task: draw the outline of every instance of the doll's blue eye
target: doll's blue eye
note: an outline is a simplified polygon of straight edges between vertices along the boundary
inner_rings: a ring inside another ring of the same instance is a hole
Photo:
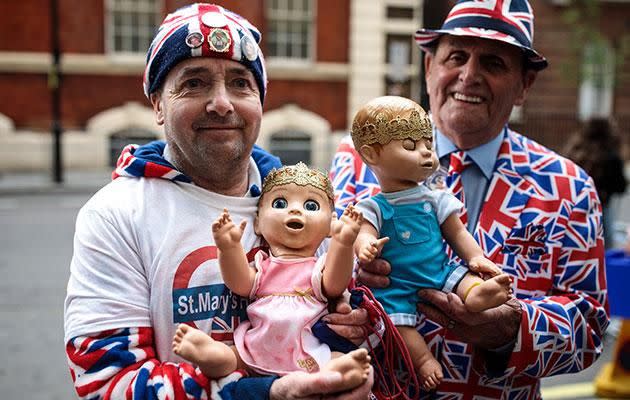
[[[304,204],[304,209],[308,211],[318,211],[320,208],[320,206],[318,202],[313,200],[307,200]]]
[[[277,198],[273,200],[272,204],[272,208],[274,208],[283,209],[288,207],[288,203],[286,199],[282,198]]]

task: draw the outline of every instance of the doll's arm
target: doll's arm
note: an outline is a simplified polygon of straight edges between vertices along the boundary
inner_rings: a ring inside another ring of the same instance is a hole
[[[361,229],[354,245],[354,251],[356,256],[361,264],[371,263],[379,254],[385,244],[389,241],[389,237],[378,238],[378,232],[372,224],[366,221],[361,224]]]
[[[474,272],[481,274],[488,274],[492,276],[498,275],[501,271],[494,263],[485,257],[483,251],[473,237],[467,230],[456,213],[451,213],[441,226],[441,231],[443,236],[447,242],[455,252],[470,268]]]
[[[243,220],[239,226],[235,225],[231,218],[226,208],[223,212],[212,225],[212,231],[215,242],[218,249],[218,259],[222,276],[226,285],[235,293],[244,297],[249,297],[254,283],[256,271],[250,267],[244,250],[240,241],[247,222]]]
[[[322,281],[324,295],[328,298],[335,298],[341,295],[348,285],[352,276],[353,264],[353,245],[359,233],[363,219],[362,215],[352,204],[347,206],[339,220],[334,212],[331,224],[331,239],[326,258]]]

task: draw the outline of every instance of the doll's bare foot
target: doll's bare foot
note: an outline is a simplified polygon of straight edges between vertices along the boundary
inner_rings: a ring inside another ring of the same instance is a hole
[[[443,373],[442,368],[438,361],[431,355],[429,354],[423,357],[416,363],[413,364],[419,379],[419,382],[424,391],[429,391],[435,389],[439,385],[443,378]]]
[[[335,392],[339,392],[352,389],[364,383],[367,379],[369,374],[370,360],[371,359],[366,349],[358,349],[351,352],[332,359],[321,369],[326,370],[335,371],[341,373],[343,379],[342,380]]]
[[[173,341],[172,346],[174,353],[194,364],[198,365],[201,371],[207,376],[211,378],[223,377],[236,370],[237,364],[237,360],[235,355],[231,348],[224,344],[213,339],[205,333],[197,329],[185,324],[180,324],[177,329]]]
[[[503,273],[501,274],[482,282],[471,288],[469,293],[465,300],[466,309],[472,312],[478,312],[504,304],[510,297],[511,289],[511,280],[509,275]]]

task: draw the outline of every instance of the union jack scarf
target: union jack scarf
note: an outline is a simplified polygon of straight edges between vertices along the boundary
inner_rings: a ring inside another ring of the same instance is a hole
[[[191,178],[179,171],[170,163],[165,159],[163,155],[166,144],[164,141],[159,140],[140,146],[135,144],[131,144],[124,147],[117,161],[116,169],[112,173],[113,180],[119,177],[133,177],[160,178],[178,182],[192,183]],[[252,156],[259,170],[262,180],[274,168],[278,168],[282,165],[279,158],[267,152],[255,144],[252,152]],[[252,187],[252,195],[256,196],[260,194],[259,189],[257,194]]]

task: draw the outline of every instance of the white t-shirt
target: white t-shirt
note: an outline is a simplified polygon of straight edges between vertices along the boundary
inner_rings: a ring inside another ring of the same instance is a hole
[[[241,241],[247,253],[261,244],[253,229],[253,222],[259,197],[231,197],[215,194],[194,185],[155,178],[129,178],[121,177],[104,187],[89,200],[80,211],[77,218],[73,257],[65,304],[65,342],[75,337],[117,328],[153,326],[158,358],[163,361],[183,361],[172,353],[171,344],[178,323],[190,321],[217,340],[231,342],[233,329],[245,315],[247,300],[231,294],[223,284],[210,225],[226,207],[237,224],[244,219],[248,222]]]

